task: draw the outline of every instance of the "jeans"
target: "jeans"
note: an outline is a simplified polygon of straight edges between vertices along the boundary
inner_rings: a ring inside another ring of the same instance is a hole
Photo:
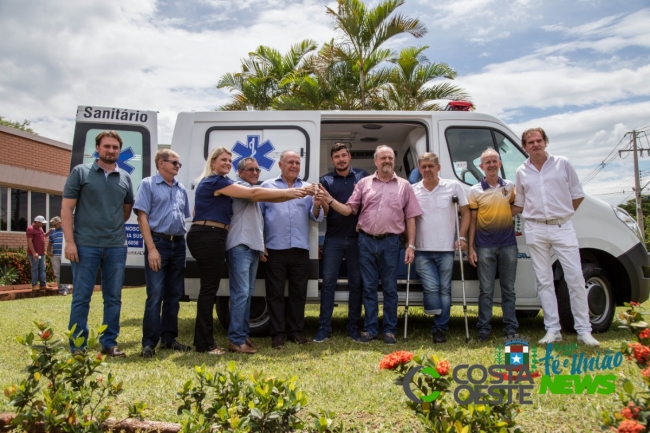
[[[120,328],[121,294],[124,278],[124,274],[127,255],[127,247],[116,247],[108,248],[77,245],[79,261],[71,263],[73,275],[73,293],[69,325],[70,330],[76,324],[75,337],[80,335],[87,340],[88,334],[87,320],[98,269],[101,269],[101,285],[104,307],[103,324],[107,326],[100,339],[102,349],[108,349],[117,345],[116,340],[119,334]],[[71,350],[77,350],[71,342]],[[84,342],[81,348],[85,348],[87,341]]]
[[[180,299],[183,294],[186,259],[186,247],[185,238],[174,242],[153,235],[153,241],[161,259],[161,267],[156,273],[150,268],[148,260],[149,252],[145,244],[145,253],[144,257],[147,298],[145,304],[143,323],[143,331],[142,346],[149,346],[154,349],[159,341],[170,344],[174,342],[178,336],[178,314],[180,307]]]
[[[54,275],[55,275],[57,286],[59,285],[60,281],[60,272],[61,260],[61,256],[57,256],[53,255],[51,258],[51,261]]]
[[[309,250],[298,248],[291,248],[283,250],[276,250],[268,249],[267,261],[265,266],[266,278],[266,299],[270,317],[270,337],[283,336],[294,337],[303,333],[304,329],[304,314],[310,265]],[[285,285],[288,279],[288,296],[285,300]]]
[[[358,239],[359,249],[359,261],[363,286],[363,303],[365,311],[364,330],[372,336],[378,336],[378,279],[381,278],[383,295],[383,333],[395,334],[397,327],[397,308],[398,304],[397,285],[397,273],[400,247],[399,238],[396,234],[379,240],[360,234]]]
[[[249,325],[251,298],[254,292],[260,253],[261,252],[253,250],[246,245],[240,244],[227,251],[227,257],[229,266],[230,286],[230,321],[228,331],[228,337],[231,342],[238,346],[244,344],[249,335]]]
[[[325,237],[322,253],[323,275],[319,321],[319,328],[323,328],[327,332],[331,332],[331,319],[334,307],[336,286],[340,267],[343,258],[345,255],[348,273],[348,322],[347,329],[349,334],[355,333],[358,328],[358,322],[361,316],[362,296],[361,276],[359,268],[359,250],[357,237]]]
[[[28,256],[29,260],[31,269],[31,282],[32,286],[38,285],[40,280],[40,287],[46,287],[46,279],[45,256],[40,254],[39,260],[29,254]]]
[[[502,319],[504,326],[504,334],[514,333],[518,327],[515,310],[516,306],[515,282],[518,256],[518,249],[516,245],[491,248],[476,247],[478,263],[477,268],[480,286],[479,303],[479,309],[477,327],[480,333],[490,334],[491,330],[492,309],[496,274],[498,268],[499,274],[501,297]]]
[[[561,225],[548,225],[527,220],[524,225],[524,232],[538,283],[538,293],[543,310],[545,327],[548,332],[560,332],[561,328],[553,278],[553,272],[550,249],[552,247],[561,265],[569,291],[571,307],[576,331],[579,335],[591,333],[591,327],[585,282],[582,272],[578,242],[571,220]]]
[[[414,260],[416,271],[421,280],[423,288],[423,299],[424,309],[426,314],[434,315],[432,329],[432,333],[438,330],[446,332],[450,318],[452,276],[454,260],[454,252],[450,251],[416,251]]]
[[[213,333],[213,311],[225,262],[225,244],[228,232],[226,229],[207,226],[192,225],[187,237],[187,245],[199,268],[200,288],[197,304],[197,314],[195,324],[194,346],[198,352],[206,352],[217,347]]]

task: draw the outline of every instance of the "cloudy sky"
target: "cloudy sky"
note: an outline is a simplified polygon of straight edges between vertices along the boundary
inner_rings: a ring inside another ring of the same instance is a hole
[[[285,51],[294,43],[307,37],[322,43],[336,36],[324,6],[334,7],[335,2],[323,0],[119,0],[90,2],[86,0],[46,1],[2,0],[0,10],[0,115],[13,120],[29,119],[39,135],[71,143],[77,105],[107,106],[159,111],[159,142],[170,142],[177,112],[211,110],[227,101],[229,94],[214,87],[221,75],[239,69],[239,59],[262,44]],[[469,92],[479,111],[500,117],[518,133],[531,126],[544,126],[551,139],[549,151],[570,157],[585,180],[603,160],[610,161],[585,187],[588,192],[616,204],[630,195],[633,184],[632,157],[621,159],[611,151],[629,147],[628,131],[650,129],[650,6],[647,0],[573,0],[569,1],[495,0],[408,0],[398,11],[426,23],[430,31],[424,38],[400,37],[390,42],[391,49],[411,45],[429,45],[425,53],[430,60],[448,63],[459,72],[457,83]],[[650,181],[650,157],[646,151],[640,165],[647,172],[644,183]],[[650,149],[647,136],[642,135],[639,144]]]

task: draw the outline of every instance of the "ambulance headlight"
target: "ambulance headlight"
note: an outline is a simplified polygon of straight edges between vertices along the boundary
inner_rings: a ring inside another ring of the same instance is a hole
[[[641,243],[645,245],[644,238],[635,220],[623,209],[619,207],[613,206],[612,207],[616,216],[632,230],[639,239]]]

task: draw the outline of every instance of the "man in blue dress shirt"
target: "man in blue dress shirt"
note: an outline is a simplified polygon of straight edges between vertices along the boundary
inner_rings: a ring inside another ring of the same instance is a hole
[[[327,227],[323,247],[323,269],[319,323],[319,328],[312,341],[320,343],[331,337],[331,317],[333,313],[335,294],[340,265],[345,255],[348,280],[348,336],[354,340],[359,337],[358,322],[361,316],[362,297],[361,278],[359,263],[358,240],[358,234],[356,227],[358,220],[358,216],[354,214],[344,216],[332,209],[324,202],[323,207],[327,217]],[[333,198],[342,203],[347,202],[359,180],[369,175],[367,171],[353,168],[350,164],[351,156],[346,143],[335,143],[332,147],[330,153],[334,171],[326,174],[320,178],[321,185]]]
[[[286,339],[303,345],[309,341],[303,336],[304,324],[304,314],[310,265],[309,254],[309,237],[310,221],[321,222],[324,216],[322,208],[322,196],[319,192],[315,197],[310,196],[281,203],[260,202],[264,221],[265,255],[266,291],[266,298],[270,316],[270,332],[272,339],[272,347],[279,349],[283,347]],[[299,177],[301,161],[299,155],[292,151],[284,151],[281,155],[279,163],[281,175],[274,179],[270,179],[262,183],[262,187],[279,189],[296,188],[307,186]],[[287,279],[289,283],[289,296],[285,305],[284,290]]]
[[[161,340],[161,347],[178,351],[188,351],[189,347],[178,342],[178,321],[179,303],[182,296],[186,261],[185,218],[191,217],[187,192],[184,187],[175,177],[182,165],[176,152],[168,149],[158,150],[155,156],[155,163],[159,174],[143,179],[137,192],[134,209],[138,217],[138,222],[145,245],[145,273],[147,294],[143,322],[142,357],[147,358],[153,357],[157,345]]]

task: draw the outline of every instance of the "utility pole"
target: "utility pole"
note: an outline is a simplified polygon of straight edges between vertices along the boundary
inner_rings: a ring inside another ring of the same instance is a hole
[[[643,213],[642,208],[642,189],[640,185],[640,177],[638,161],[638,151],[644,152],[644,150],[648,151],[648,155],[650,155],[650,149],[638,149],[637,144],[637,132],[635,129],[632,133],[632,150],[619,150],[619,158],[623,152],[633,152],[634,170],[635,185],[634,189],[636,202],[636,209],[637,225],[645,238]]]
[[[632,131],[633,153],[634,161],[635,183],[636,212],[637,219],[637,223],[642,234],[645,239],[644,222],[642,207],[642,200],[640,183],[639,174],[639,170],[637,150],[637,134],[636,130]]]

